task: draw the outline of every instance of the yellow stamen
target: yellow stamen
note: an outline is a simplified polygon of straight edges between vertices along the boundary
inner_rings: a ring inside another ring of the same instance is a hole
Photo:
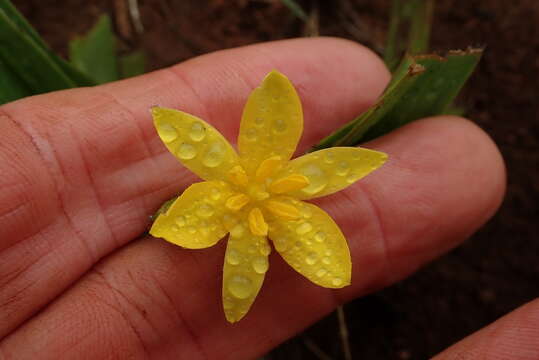
[[[248,215],[248,219],[249,227],[253,235],[262,236],[266,236],[268,232],[268,225],[265,221],[263,214],[259,208],[253,208]]]
[[[293,174],[277,180],[270,184],[269,188],[271,192],[278,194],[299,190],[309,185],[309,179],[303,175],[297,174]]]
[[[248,183],[248,177],[244,169],[239,165],[236,165],[238,166],[234,166],[230,171],[229,169],[229,176],[232,182],[237,185],[240,186],[246,186]]]
[[[262,181],[273,174],[280,167],[281,163],[281,157],[279,156],[274,156],[264,160],[259,166],[257,170],[255,175],[257,180]]]
[[[233,195],[226,200],[225,206],[229,209],[233,211],[238,211],[242,208],[248,203],[249,203],[250,199],[248,196],[242,193],[238,193],[238,194]]]
[[[298,209],[294,206],[280,201],[274,200],[270,200],[265,203],[266,208],[271,212],[276,215],[285,219],[293,220],[298,218],[300,214]]]

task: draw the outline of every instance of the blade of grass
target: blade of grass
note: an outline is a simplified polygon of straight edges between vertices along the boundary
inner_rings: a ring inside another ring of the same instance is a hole
[[[400,25],[403,20],[402,13],[402,8],[403,4],[402,0],[393,0],[392,2],[390,16],[386,47],[384,53],[384,61],[389,69],[392,70],[398,65],[400,54],[403,49],[400,45],[401,44],[399,34]]]
[[[89,86],[97,84],[92,79],[83,74],[66,61],[52,52],[37,32],[14,6],[9,0],[0,0],[0,8],[19,30],[29,36],[35,45],[43,49],[49,56],[53,62],[55,62],[70,79],[79,86]]]
[[[25,81],[28,86],[33,92],[38,93],[74,87],[77,85],[73,80],[69,78],[56,62],[54,62],[46,51],[35,43],[34,39],[28,33],[21,31],[4,10],[0,8],[0,44],[0,59],[2,60]]]
[[[0,60],[0,105],[8,102],[16,100],[23,97],[33,95],[32,91],[25,85],[24,81],[17,76],[7,65]]]
[[[378,102],[351,122],[345,125],[318,143],[311,151],[333,146],[351,146],[378,137],[412,121],[420,118],[437,115],[447,112],[456,97],[474,70],[482,55],[482,49],[470,49],[466,51],[452,51],[444,58],[436,55],[406,56],[396,71],[390,84]]]
[[[90,31],[83,37],[77,38],[71,41],[69,45],[70,61],[77,69],[90,76],[99,84],[114,81],[119,79],[118,68],[118,60],[116,54],[116,46],[114,32],[113,34],[110,18],[106,15],[102,15]]]
[[[293,0],[281,0],[282,3],[296,16],[300,19],[304,21],[308,21],[308,16],[307,14],[298,3]]]
[[[119,64],[120,74],[121,78],[126,78],[135,76],[143,74],[145,72],[146,62],[146,57],[143,51],[137,51],[132,53],[119,57]]]
[[[432,16],[434,8],[434,0],[415,0],[411,17],[410,18],[411,23],[408,44],[408,53],[413,55],[427,52],[429,47],[430,32],[432,24]]]

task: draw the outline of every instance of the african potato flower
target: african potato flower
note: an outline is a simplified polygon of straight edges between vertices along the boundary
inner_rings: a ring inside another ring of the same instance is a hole
[[[237,322],[247,313],[260,289],[269,266],[268,259],[271,249],[267,239],[271,239],[276,250],[294,269],[316,284],[328,288],[340,288],[350,284],[351,274],[351,260],[346,240],[339,228],[328,214],[318,207],[302,200],[316,198],[339,191],[381,166],[387,158],[385,153],[354,147],[337,147],[316,151],[290,161],[303,130],[303,116],[300,100],[293,86],[285,76],[273,70],[251,94],[243,111],[238,141],[238,153],[216,129],[199,118],[180,111],[158,107],[151,109],[158,134],[170,152],[185,166],[206,181],[190,185],[173,204],[156,219],[150,231],[152,235],[189,249],[205,248],[213,245],[229,233],[223,271],[222,301],[226,318],[230,322]]]

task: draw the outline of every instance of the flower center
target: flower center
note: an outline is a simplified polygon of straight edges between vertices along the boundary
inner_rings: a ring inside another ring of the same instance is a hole
[[[238,165],[232,168],[229,172],[229,180],[238,187],[239,191],[231,196],[226,200],[225,205],[228,209],[234,212],[238,212],[250,203],[254,203],[249,210],[247,218],[250,230],[253,235],[262,236],[266,236],[269,228],[261,208],[265,209],[275,216],[281,217],[285,219],[295,219],[299,217],[299,210],[293,205],[278,199],[271,198],[270,193],[277,195],[284,194],[301,189],[309,185],[309,180],[305,176],[298,174],[291,174],[268,183],[267,179],[273,175],[281,168],[282,164],[281,158],[277,156],[273,156],[261,162],[252,179],[248,176],[242,166]]]

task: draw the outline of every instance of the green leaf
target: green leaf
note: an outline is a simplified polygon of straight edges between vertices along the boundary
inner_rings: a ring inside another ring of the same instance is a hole
[[[77,38],[71,41],[69,45],[69,50],[71,63],[78,69],[84,73],[92,77],[99,84],[117,80],[119,79],[116,51],[115,37],[112,28],[110,18],[106,15],[102,15],[92,29],[83,37]]]
[[[466,51],[451,51],[445,58],[435,55],[406,56],[394,74],[391,82],[378,102],[361,115],[324,139],[311,150],[316,150],[333,146],[351,146],[378,137],[414,120],[445,113],[451,109],[451,104],[473,72],[481,57],[483,49],[470,49]]]
[[[302,8],[296,1],[292,0],[281,0],[282,3],[296,16],[300,19],[304,21],[308,21],[308,17],[306,13]]]
[[[16,72],[19,77],[23,79],[31,90],[36,93],[39,93],[68,88],[75,87],[77,84],[71,79],[67,75],[42,47],[36,44],[32,36],[21,30],[17,25],[1,7],[0,9],[0,45],[0,58]]]
[[[146,57],[143,51],[137,51],[130,54],[119,57],[119,65],[121,78],[126,78],[135,76],[143,74],[145,72],[146,62]]]
[[[4,12],[5,16],[10,19],[12,23],[22,34],[26,34],[30,39],[30,41],[35,46],[40,48],[49,56],[51,61],[55,63],[77,86],[88,86],[95,85],[94,81],[83,74],[66,61],[55,54],[54,54],[35,30],[22,15],[16,9],[9,0],[0,0],[0,12]],[[18,41],[17,36],[10,41]],[[46,92],[37,90],[37,92]]]
[[[24,81],[17,76],[7,65],[0,60],[0,105],[8,102],[13,101],[26,96],[32,95],[31,90],[25,85]]]

